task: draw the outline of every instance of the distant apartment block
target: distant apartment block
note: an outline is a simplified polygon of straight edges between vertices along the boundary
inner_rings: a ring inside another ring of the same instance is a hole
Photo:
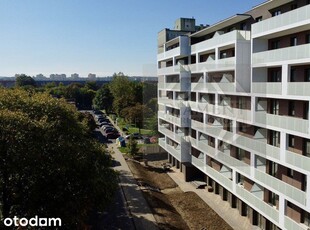
[[[158,112],[159,130],[164,136],[158,142],[169,154],[169,161],[183,173],[186,181],[202,179],[225,201],[229,202],[232,208],[237,208],[241,216],[247,216],[251,223],[263,229],[310,230],[310,129],[309,114],[310,92],[310,0],[268,0],[244,13],[235,15],[210,26],[195,26],[195,19],[178,19],[173,30],[165,29],[158,33]]]

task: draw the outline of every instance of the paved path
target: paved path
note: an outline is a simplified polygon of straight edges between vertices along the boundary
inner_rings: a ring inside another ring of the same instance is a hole
[[[133,218],[136,229],[141,230],[157,230],[156,222],[154,217],[148,204],[144,198],[142,193],[134,178],[121,152],[117,148],[117,144],[109,144],[108,148],[115,153],[111,155],[115,159],[116,165],[114,168],[116,170],[120,173],[119,177],[120,181],[120,185],[124,194],[125,199],[126,199],[129,211]]]
[[[251,225],[249,221],[246,217],[241,216],[237,210],[230,207],[229,203],[227,201],[223,201],[220,196],[213,193],[206,190],[208,189],[196,189],[193,184],[189,183],[190,182],[185,182],[183,173],[181,173],[177,168],[172,168],[172,171],[167,174],[178,184],[182,191],[186,192],[190,191],[194,192],[205,202],[220,216],[234,229],[239,230],[254,230],[261,229],[256,226]]]

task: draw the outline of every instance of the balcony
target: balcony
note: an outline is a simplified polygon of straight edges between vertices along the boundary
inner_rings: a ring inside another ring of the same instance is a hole
[[[181,74],[179,73],[184,72],[189,71],[189,67],[186,65],[185,65],[178,63],[177,65],[166,67],[164,67],[157,69],[157,75],[168,75]]]
[[[236,43],[236,41],[241,39],[244,40],[250,40],[250,31],[245,31],[236,30],[220,35],[219,35],[205,41],[201,42],[191,46],[191,50],[192,54],[199,52],[201,52],[207,50],[214,49],[214,48],[228,45]]]
[[[191,121],[192,127],[192,128],[201,132],[212,136],[215,137],[219,136],[222,131],[225,131],[222,128],[222,126],[217,126],[205,124],[194,120]]]
[[[179,143],[180,145],[181,143],[181,136],[172,131],[171,131],[168,129],[162,126],[159,126],[159,132],[160,132],[171,139]]]
[[[254,82],[256,83],[252,83],[252,93],[261,94],[266,94],[281,95],[282,93],[282,83],[280,82],[258,82],[260,83]]]
[[[201,160],[196,158],[192,156],[191,160],[192,164],[204,173],[209,176],[227,189],[231,191],[232,191],[232,189],[233,185],[231,180],[219,172],[215,170],[209,166],[205,165]]]
[[[252,26],[252,37],[254,38],[281,31],[290,29],[300,27],[304,25],[309,24],[310,12],[310,6],[308,5],[303,7],[302,7],[286,13],[268,19],[254,24]]]
[[[236,91],[235,83],[220,83],[222,82],[216,83],[212,82],[208,82],[206,83],[191,83],[191,87],[192,91],[209,92],[221,92],[225,94],[225,93],[234,92]]]
[[[304,206],[306,205],[306,193],[272,176],[267,174],[266,173],[256,169],[254,178],[260,182],[263,186],[268,186],[276,191],[278,191],[284,194],[291,199],[295,201]]]
[[[273,64],[279,64],[279,62],[284,62],[288,61],[292,63],[301,63],[306,61],[309,62],[310,44],[303,44],[305,45],[300,45],[296,46],[271,50],[255,53],[253,53],[252,58],[252,66],[255,67],[260,67],[269,66]]]
[[[239,198],[243,200],[248,204],[253,207],[255,207],[255,209],[260,211],[263,215],[268,216],[268,218],[271,218],[274,222],[278,223],[279,221],[279,211],[274,208],[265,202],[261,199],[250,193],[250,192],[243,188],[239,186],[236,186],[236,194]]]
[[[158,114],[158,118],[159,118],[168,122],[172,124],[174,124],[180,127],[188,127],[190,124],[190,119],[188,117],[184,116],[178,117],[159,111]]]
[[[179,43],[179,47],[174,48],[164,52],[157,55],[157,60],[159,61],[174,58],[172,57],[186,56],[190,55],[190,53],[189,38],[186,36],[180,36],[177,38]]]
[[[176,100],[170,99],[166,97],[159,97],[158,100],[158,104],[162,104],[162,105],[171,107],[175,108],[180,109],[184,107],[187,107],[186,102],[187,101],[180,100]]]
[[[217,114],[222,115],[231,119],[232,118],[234,118],[238,120],[247,121],[251,121],[251,112],[250,110],[242,109],[233,108],[229,106],[218,106]]]
[[[176,91],[180,91],[181,89],[181,84],[178,82],[171,82],[173,83],[169,82],[171,83],[165,83],[165,89],[167,90]]]
[[[309,170],[310,162],[310,158],[290,151],[286,151],[285,159],[286,163],[292,165],[301,169],[304,170],[305,175]]]
[[[307,120],[293,117],[276,115],[272,114],[269,114],[263,111],[264,112],[256,112],[255,115],[255,121],[266,126],[270,126],[288,130],[290,130],[305,134],[309,134],[309,121]]]
[[[288,85],[287,93],[288,95],[301,96],[310,96],[310,82],[289,82]]]
[[[191,72],[193,73],[210,72],[219,71],[234,70],[236,67],[236,58],[234,57],[229,57],[231,58],[227,58],[215,60],[209,60],[205,62],[195,63],[197,64],[192,64],[188,66]]]

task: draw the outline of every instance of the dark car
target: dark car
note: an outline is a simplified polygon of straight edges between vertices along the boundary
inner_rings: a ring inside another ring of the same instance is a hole
[[[121,135],[117,132],[109,132],[111,133],[106,133],[106,138],[109,139],[115,139],[119,137]]]
[[[117,128],[116,130],[114,127],[111,127],[107,128],[104,130],[106,133],[117,132]]]

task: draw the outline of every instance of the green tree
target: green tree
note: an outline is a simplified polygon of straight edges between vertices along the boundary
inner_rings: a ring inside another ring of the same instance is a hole
[[[31,77],[24,74],[20,74],[22,75],[17,76],[15,81],[15,85],[18,87],[29,86],[36,86],[36,84],[35,80]]]
[[[138,102],[135,106],[131,106],[126,108],[122,110],[122,116],[126,118],[130,123],[135,123],[135,124],[139,129],[139,133],[141,128],[142,128],[146,118],[149,118],[151,113],[152,113],[151,109],[146,106],[147,105],[142,105],[139,103]]]
[[[97,91],[95,96],[93,100],[93,104],[95,108],[95,109],[99,109],[102,110],[102,109],[106,110],[107,113],[109,113],[112,111],[113,97],[110,91],[109,85],[107,84],[105,85],[104,85]]]
[[[134,95],[132,85],[127,76],[125,76],[121,73],[113,75],[113,79],[109,85],[110,86],[110,90],[114,99],[113,100],[113,107],[115,113],[119,116],[121,115],[121,111],[125,108],[134,105]]]
[[[101,145],[90,137],[87,123],[74,108],[62,99],[55,99],[45,93],[35,93],[17,89],[12,90],[6,89],[0,89],[0,215],[4,218],[18,216],[29,218],[37,215],[41,217],[58,217],[62,219],[63,229],[79,229],[88,218],[92,210],[103,210],[112,197],[117,185],[115,172],[110,167],[110,159]]]
[[[135,156],[137,155],[139,150],[137,142],[132,136],[130,136],[127,148],[128,150],[128,154],[132,155],[130,156]]]

